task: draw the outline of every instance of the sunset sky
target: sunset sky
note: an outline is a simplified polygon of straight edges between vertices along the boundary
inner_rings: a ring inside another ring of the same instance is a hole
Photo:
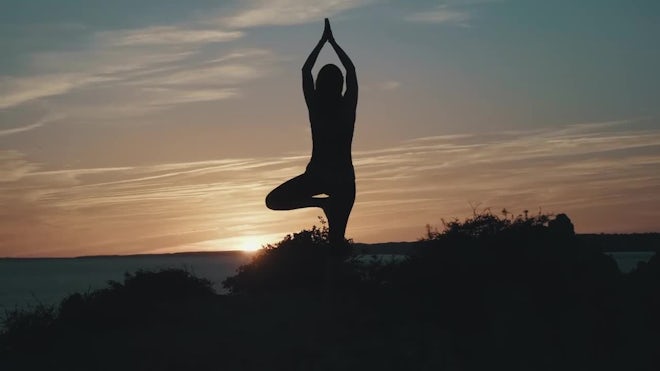
[[[590,0],[573,1],[467,0],[444,1],[314,0],[213,1],[207,0],[0,0],[0,256],[66,256],[244,249],[257,247],[318,223],[319,209],[272,211],[265,208],[264,197],[275,186],[304,170],[311,150],[309,123],[301,89],[301,65],[322,34],[324,16],[331,19],[335,37],[356,64],[360,90],[353,150],[358,194],[346,235],[359,242],[415,240],[423,235],[426,223],[441,226],[441,219],[471,215],[471,205],[494,210],[567,213],[579,232],[660,232],[660,1]],[[326,46],[315,68],[338,59]]]

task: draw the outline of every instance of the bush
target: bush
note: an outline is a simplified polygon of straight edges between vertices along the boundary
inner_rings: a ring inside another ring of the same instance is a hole
[[[314,225],[311,229],[288,235],[276,244],[268,244],[255,254],[251,262],[238,268],[237,274],[224,280],[222,285],[233,294],[246,293],[256,293],[281,290],[315,290],[325,286],[331,280],[337,283],[344,283],[350,277],[350,268],[344,260],[352,251],[352,241],[346,241],[346,246],[331,246],[328,237],[328,228],[324,225],[320,228]]]
[[[139,271],[133,274],[126,273],[123,283],[108,280],[108,287],[86,293],[75,293],[63,299],[58,309],[52,306],[40,305],[29,310],[17,309],[7,313],[3,322],[4,330],[0,335],[4,341],[18,347],[32,347],[39,344],[38,339],[44,342],[57,333],[66,333],[72,329],[88,331],[114,329],[123,327],[144,326],[164,319],[175,320],[185,316],[185,307],[215,296],[211,281],[194,276],[185,270],[177,269],[166,269],[158,271]]]
[[[56,319],[56,312],[54,306],[40,304],[32,308],[28,309],[17,308],[5,312],[4,318],[2,322],[4,329],[0,334],[0,349],[5,348],[15,348],[30,347],[36,350],[43,349],[46,345],[47,336],[44,336],[52,331],[53,325]]]
[[[477,239],[484,239],[512,232],[519,234],[542,231],[545,227],[555,235],[566,237],[571,237],[575,235],[573,225],[568,217],[564,214],[559,214],[555,217],[551,214],[543,214],[540,210],[538,214],[530,216],[528,210],[524,210],[523,214],[515,216],[505,209],[502,210],[502,216],[495,215],[488,209],[478,213],[475,208],[472,216],[462,221],[456,218],[448,221],[442,220],[444,229],[440,232],[427,224],[427,233],[421,240],[436,240],[450,237],[454,238]]]
[[[211,282],[205,279],[197,277],[185,270],[172,268],[153,272],[140,270],[133,274],[126,272],[123,283],[115,281],[108,281],[108,287],[83,294],[73,294],[63,300],[60,306],[58,319],[63,323],[86,328],[111,328],[119,326],[132,326],[139,323],[143,324],[179,312],[180,307],[191,301],[195,302],[215,295]]]
[[[31,369],[72,369],[71,364],[83,369],[99,369],[94,359],[110,359],[104,369],[217,369],[218,358],[229,369],[344,369],[350,365],[365,369],[468,369],[649,369],[660,342],[659,300],[660,262],[657,256],[625,277],[611,258],[575,235],[571,221],[566,215],[494,215],[487,211],[463,220],[446,221],[442,232],[428,228],[427,235],[408,250],[409,258],[396,261],[360,259],[351,242],[339,249],[330,246],[325,225],[295,233],[272,245],[267,245],[222,284],[232,295],[215,296],[210,282],[180,270],[127,274],[123,282],[110,281],[107,288],[67,297],[56,312],[52,307],[12,312],[4,322],[8,328],[0,337],[0,369],[15,369],[33,354],[46,355]]]

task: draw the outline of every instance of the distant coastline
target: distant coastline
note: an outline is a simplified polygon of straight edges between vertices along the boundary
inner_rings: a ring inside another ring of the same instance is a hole
[[[611,252],[655,252],[660,250],[660,233],[654,232],[650,233],[612,234],[599,233],[601,234],[576,234],[577,238],[600,250],[604,253]],[[391,242],[370,244],[356,243],[355,247],[362,250],[367,254],[406,254],[410,252],[410,248],[423,243],[423,241],[416,241],[412,242]]]
[[[224,250],[220,251],[196,251],[186,252],[164,253],[157,253],[151,254],[147,253],[139,254],[127,254],[123,255],[119,254],[97,255],[88,255],[68,257],[0,257],[0,260],[29,260],[50,259],[48,260],[57,259],[101,259],[124,258],[141,258],[164,257],[199,257],[210,256],[249,255],[255,252],[254,251],[234,250]]]
[[[611,252],[656,251],[660,250],[660,233],[644,233],[622,234],[602,234],[577,234],[577,237],[588,243],[600,248],[602,252]]]
[[[660,248],[660,233],[655,232],[647,233],[613,234],[602,233],[576,234],[577,237],[603,252],[657,252]],[[231,250],[221,251],[198,251],[151,254],[134,254],[120,255],[116,254],[67,257],[0,257],[0,260],[19,259],[80,259],[135,258],[146,258],[158,256],[165,257],[179,257],[194,256],[198,257],[209,256],[224,256],[242,254],[252,255],[255,251]],[[410,249],[424,242],[418,241],[400,241],[398,242],[368,243],[355,243],[354,246],[364,254],[387,254],[404,255],[412,253]]]

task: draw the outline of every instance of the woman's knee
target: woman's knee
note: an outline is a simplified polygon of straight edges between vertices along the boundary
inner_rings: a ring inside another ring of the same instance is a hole
[[[283,203],[281,199],[281,198],[276,191],[277,190],[273,190],[267,195],[265,199],[265,203],[267,207],[268,208],[272,210],[282,210],[283,208]]]

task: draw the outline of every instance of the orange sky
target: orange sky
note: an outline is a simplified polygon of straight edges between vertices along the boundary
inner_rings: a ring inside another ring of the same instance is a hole
[[[379,149],[354,151],[358,194],[347,235],[361,242],[412,240],[423,235],[425,223],[439,225],[441,218],[461,217],[471,213],[470,203],[488,207],[497,212],[504,207],[519,213],[524,209],[569,213],[579,232],[637,232],[658,230],[659,210],[647,206],[657,202],[658,176],[651,170],[659,167],[660,157],[649,152],[660,140],[659,132],[627,132],[626,121],[565,126],[565,128],[477,135],[453,135],[422,138]],[[116,254],[245,248],[247,243],[275,242],[285,234],[313,225],[321,211],[315,209],[281,212],[267,210],[262,200],[269,190],[302,170],[308,157],[304,152],[276,157],[237,158],[132,166],[44,170],[15,152],[8,152],[2,160],[11,166],[5,170],[16,180],[3,183],[2,253],[11,256],[64,256],[88,254]]]

